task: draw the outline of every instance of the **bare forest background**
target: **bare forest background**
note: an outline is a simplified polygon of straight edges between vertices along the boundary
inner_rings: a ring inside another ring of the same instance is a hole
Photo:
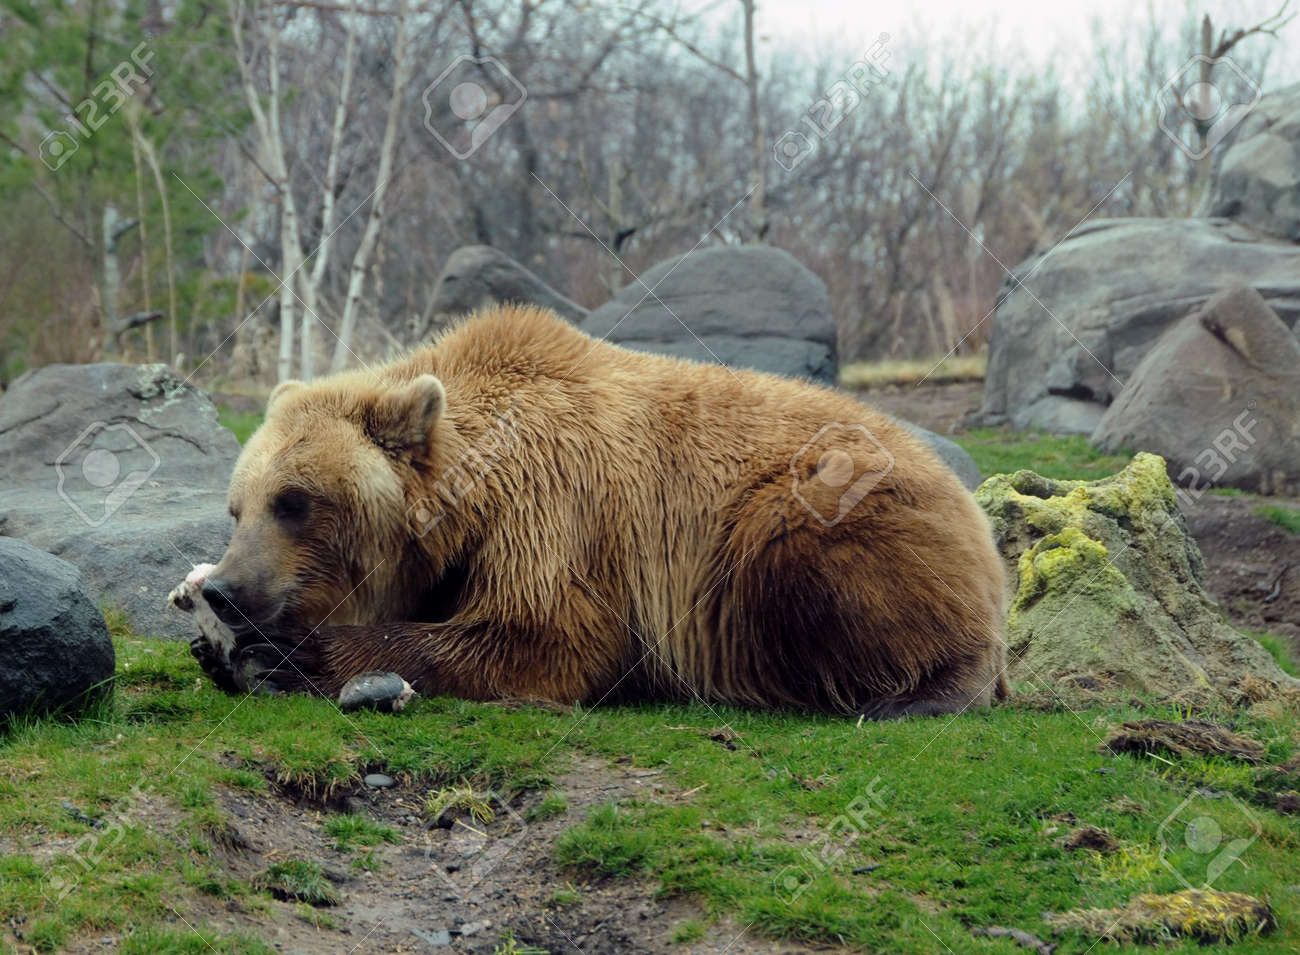
[[[115,358],[169,361],[204,378],[314,374],[389,352],[428,327],[433,285],[448,254],[463,244],[488,244],[515,258],[584,306],[595,307],[651,264],[699,244],[765,242],[788,250],[828,282],[843,360],[943,355],[989,313],[1007,267],[1054,243],[1086,216],[1189,216],[1201,203],[1206,171],[1160,129],[1158,91],[1205,43],[1199,11],[1135,13],[1125,24],[1093,24],[1091,68],[1062,72],[1050,57],[1011,56],[989,35],[920,27],[912,36],[880,35],[869,49],[788,44],[768,31],[754,0],[724,0],[695,13],[659,0],[595,3],[584,0],[0,0],[0,384],[41,363]],[[516,80],[527,100],[472,156],[460,160],[429,131],[449,104],[428,91],[444,67],[461,55],[496,58],[511,79],[484,77],[504,102]],[[1266,89],[1271,40],[1249,36],[1232,50],[1234,61]],[[785,132],[825,130],[799,162],[777,162],[773,148]],[[278,367],[235,362],[237,349],[262,344],[278,356]],[[981,348],[989,322],[960,346]],[[1244,23],[1214,25],[1214,43]]]

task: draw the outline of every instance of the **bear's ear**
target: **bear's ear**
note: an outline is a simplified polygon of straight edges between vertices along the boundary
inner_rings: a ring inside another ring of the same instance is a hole
[[[422,447],[428,443],[435,423],[444,409],[446,400],[444,387],[436,376],[424,373],[408,383],[395,386],[380,396],[370,413],[367,429],[371,437],[380,447],[391,450],[412,449]]]
[[[269,412],[276,402],[282,397],[290,392],[303,388],[305,385],[303,381],[290,379],[280,383],[271,391],[267,404],[267,412]]]

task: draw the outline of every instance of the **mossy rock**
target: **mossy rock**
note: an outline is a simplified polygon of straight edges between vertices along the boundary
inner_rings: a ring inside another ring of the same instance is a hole
[[[1162,457],[1140,452],[1121,473],[1096,481],[1051,480],[1028,470],[988,478],[975,493],[988,518],[1015,585],[1007,622],[1011,682],[1035,688],[1081,687],[1123,696],[1135,692],[1202,705],[1218,701],[1234,704],[1266,694],[1300,698],[1300,682],[1286,675],[1258,641],[1233,629],[1202,587],[1204,564],[1199,548],[1189,535]]]

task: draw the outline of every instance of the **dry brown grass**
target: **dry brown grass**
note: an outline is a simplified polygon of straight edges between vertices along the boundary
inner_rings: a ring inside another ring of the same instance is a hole
[[[983,381],[987,367],[987,354],[955,355],[940,359],[890,359],[878,361],[853,363],[840,368],[839,382],[842,387],[856,389],[868,389],[896,385],[914,385],[922,382],[935,384],[968,381]]]

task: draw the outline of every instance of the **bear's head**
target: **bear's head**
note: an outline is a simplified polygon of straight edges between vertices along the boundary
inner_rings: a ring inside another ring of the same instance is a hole
[[[363,372],[306,384],[294,381],[282,383],[271,394],[264,423],[249,440],[236,463],[229,490],[229,509],[236,523],[230,544],[202,591],[221,621],[235,629],[270,627],[285,619],[304,626],[377,623],[406,611],[403,578],[411,579],[413,567],[404,566],[413,537],[407,512],[410,497],[419,486],[420,476],[432,466],[439,422],[447,399],[439,378],[425,373],[405,382],[381,383]]]

